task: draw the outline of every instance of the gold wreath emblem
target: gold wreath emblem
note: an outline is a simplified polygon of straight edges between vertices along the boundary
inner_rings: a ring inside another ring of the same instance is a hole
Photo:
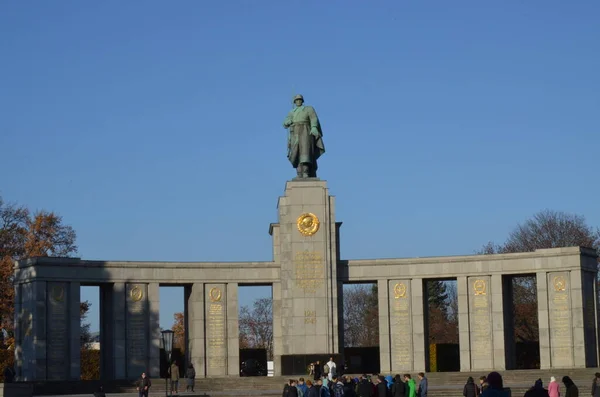
[[[401,283],[396,283],[394,286],[394,295],[395,299],[404,298],[406,294],[406,288],[405,284]]]
[[[473,286],[475,293],[475,295],[486,295],[486,284],[485,280],[479,279],[474,281]]]
[[[209,294],[210,299],[212,302],[216,302],[220,301],[222,297],[222,293],[220,289],[215,287],[210,289]]]
[[[132,300],[137,302],[138,301],[142,300],[142,299],[144,295],[142,289],[137,286],[135,286],[131,289],[130,294],[130,296]]]
[[[298,217],[297,222],[297,227],[300,233],[305,236],[311,236],[315,234],[319,229],[320,223],[316,215],[309,213],[304,213]]]
[[[566,281],[564,277],[562,276],[557,276],[553,278],[553,283],[555,291],[565,291],[566,287]]]
[[[62,302],[64,299],[64,288],[61,286],[53,286],[51,292],[52,297],[55,301],[59,302]]]

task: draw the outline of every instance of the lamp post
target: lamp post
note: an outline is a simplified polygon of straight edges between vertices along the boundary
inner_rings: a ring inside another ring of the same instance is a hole
[[[166,369],[167,368],[165,380],[165,396],[168,396],[168,382],[169,368],[172,350],[174,333],[172,330],[161,330],[162,337],[163,349],[164,347],[167,363]]]

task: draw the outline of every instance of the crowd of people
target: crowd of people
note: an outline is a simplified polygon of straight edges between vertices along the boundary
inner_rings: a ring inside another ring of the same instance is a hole
[[[314,363],[311,373],[314,380],[291,379],[285,384],[282,397],[427,397],[428,391],[428,380],[422,372],[417,375],[418,383],[408,374],[391,376],[373,375],[363,375],[359,378],[348,376],[337,376],[335,364],[331,358],[321,372],[319,362]],[[492,372],[485,376],[481,376],[476,384],[473,377],[468,377],[467,381],[463,388],[463,397],[512,397],[511,389],[505,388],[502,376],[497,372]],[[563,394],[559,383],[554,376],[550,378],[547,388],[544,388],[543,381],[539,378],[531,388],[526,391],[524,397],[580,397],[578,388],[569,376],[565,376],[561,379],[565,389]],[[591,397],[600,397],[600,373],[596,373],[592,384]]]

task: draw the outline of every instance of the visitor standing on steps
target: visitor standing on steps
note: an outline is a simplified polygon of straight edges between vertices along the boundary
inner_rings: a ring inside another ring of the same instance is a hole
[[[592,386],[591,395],[594,397],[600,397],[600,373],[596,373],[594,378]]]
[[[180,376],[179,372],[179,368],[175,361],[173,361],[169,371],[170,371],[171,395],[172,396],[177,396],[178,394],[178,384]]]
[[[150,386],[151,388],[151,382],[149,378],[147,377],[145,372],[143,372],[140,377],[136,383],[137,390],[138,392],[138,397],[148,397],[149,391]]]
[[[187,370],[186,374],[187,382],[186,391],[189,391],[194,392],[196,372],[193,366],[193,364],[190,364]]]
[[[428,389],[428,381],[423,372],[419,372],[418,375],[419,383],[418,392],[418,396],[421,397],[427,397]]]
[[[556,380],[554,376],[551,376],[550,381],[548,385],[548,392],[550,397],[560,397],[560,389],[559,384]]]
[[[574,383],[572,379],[568,376],[563,376],[562,381],[566,388],[565,397],[579,397],[578,394],[578,388]]]
[[[416,397],[416,387],[414,379],[412,379],[410,374],[405,374],[404,377],[405,382],[407,386],[407,397]]]
[[[463,389],[463,396],[466,397],[477,397],[479,394],[479,390],[477,386],[475,385],[473,377],[468,377],[467,381]]]
[[[337,376],[337,370],[335,362],[333,361],[333,357],[330,357],[330,358],[326,365],[329,367],[328,378],[330,382],[332,380],[334,376]]]

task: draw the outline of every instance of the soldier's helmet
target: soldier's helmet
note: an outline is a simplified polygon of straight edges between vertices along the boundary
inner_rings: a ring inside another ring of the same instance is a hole
[[[299,95],[295,95],[292,102],[295,103],[295,101],[299,99],[300,101],[301,99],[304,103],[304,99],[302,95],[298,94]]]

